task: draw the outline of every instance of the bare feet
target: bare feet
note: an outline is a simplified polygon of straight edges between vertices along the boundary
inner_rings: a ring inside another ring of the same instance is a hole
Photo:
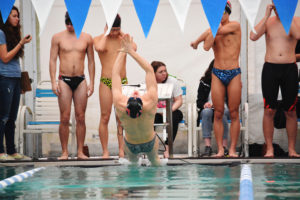
[[[273,148],[271,149],[267,149],[265,154],[264,157],[267,158],[274,158],[274,152]]]
[[[294,158],[299,158],[300,156],[295,150],[289,150],[289,157]]]
[[[63,153],[59,158],[58,156],[58,160],[68,160],[68,154],[67,153]]]
[[[107,151],[103,151],[102,159],[103,158],[109,158],[109,152]]]
[[[223,158],[224,156],[224,148],[223,150],[219,150],[217,154],[211,156],[211,157],[216,158]]]
[[[124,158],[124,151],[122,150],[121,152],[119,149],[119,158]]]
[[[80,160],[87,160],[88,158],[85,154],[81,153],[77,153],[77,159]]]
[[[237,153],[235,152],[231,152],[233,153],[229,152],[228,157],[235,158],[239,157]]]

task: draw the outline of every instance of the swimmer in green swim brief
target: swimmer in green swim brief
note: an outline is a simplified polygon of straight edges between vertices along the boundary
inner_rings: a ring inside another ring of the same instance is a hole
[[[111,86],[112,69],[118,54],[118,51],[121,47],[121,39],[124,34],[121,30],[121,19],[119,15],[117,15],[110,31],[106,36],[107,24],[104,29],[104,33],[94,38],[94,47],[98,54],[101,65],[101,79],[99,89],[99,97],[101,114],[99,128],[99,136],[102,148],[102,158],[109,158],[110,154],[108,150],[108,125],[112,109],[113,100]],[[119,147],[119,158],[124,157],[123,143],[124,144],[122,131],[123,132],[119,119],[116,117],[117,124],[118,128],[117,129],[118,133],[117,135]],[[126,72],[126,66],[125,62],[120,75],[122,79],[122,83],[127,83]],[[136,45],[134,43],[134,49],[136,49]]]
[[[109,78],[101,77],[100,80],[101,82],[105,84],[105,85],[111,89],[112,89],[112,80]],[[127,84],[128,83],[128,79],[125,77],[126,78],[122,78],[121,83],[123,84]]]

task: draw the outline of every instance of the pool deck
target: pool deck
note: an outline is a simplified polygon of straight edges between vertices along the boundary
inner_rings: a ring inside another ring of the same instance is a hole
[[[244,163],[255,164],[290,163],[300,164],[300,158],[263,158],[259,157],[255,158],[192,158],[185,155],[174,155],[174,157],[169,159],[167,165],[180,165],[193,164],[216,165],[226,165],[230,166],[233,165],[246,164]],[[25,166],[44,167],[55,166],[59,167],[61,166],[84,167],[91,167],[114,166],[118,166],[122,165],[118,161],[118,157],[113,156],[108,159],[103,159],[99,157],[93,157],[87,160],[67,159],[69,160],[58,160],[55,158],[42,158],[38,160],[14,161],[10,161],[0,162],[0,166]]]

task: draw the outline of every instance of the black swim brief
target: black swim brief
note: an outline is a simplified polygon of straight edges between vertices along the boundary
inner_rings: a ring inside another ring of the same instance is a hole
[[[85,80],[85,75],[71,77],[60,75],[59,75],[58,79],[63,81],[70,87],[73,92],[74,92],[82,81]]]

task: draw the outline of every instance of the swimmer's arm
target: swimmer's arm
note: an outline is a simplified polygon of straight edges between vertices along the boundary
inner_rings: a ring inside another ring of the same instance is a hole
[[[205,37],[204,45],[203,47],[205,51],[208,51],[213,47],[215,39],[213,36],[212,31],[211,33],[211,29],[209,29],[209,32],[206,38]]]
[[[267,19],[264,17],[255,27],[256,35],[252,30],[250,33],[250,39],[253,41],[257,41],[262,35],[266,33],[266,25]]]
[[[49,65],[49,69],[52,86],[54,84],[56,84],[56,62],[58,57],[59,49],[59,44],[57,36],[53,36],[51,42],[50,56]]]
[[[290,31],[290,35],[291,33],[295,39],[300,40],[300,17],[294,17],[294,19],[293,19]]]
[[[250,33],[250,39],[253,41],[255,41],[259,39],[262,35],[266,33],[267,29],[267,22],[270,16],[272,11],[275,7],[273,4],[269,4],[271,5],[268,5],[266,9],[266,13],[263,19],[255,26],[255,30],[257,34],[255,34],[252,30]]]
[[[122,69],[126,64],[126,53],[124,52],[119,52],[113,67],[112,72],[112,86],[113,102],[116,107],[116,108],[120,109],[119,105],[120,106],[123,102],[121,102],[124,97],[125,97],[122,93],[122,87],[121,78],[120,74]]]
[[[94,42],[93,40],[95,49],[97,52],[103,52],[105,50],[106,42],[106,36],[102,34],[102,35],[99,36],[94,38]]]
[[[137,51],[137,46],[135,42],[133,42],[133,50],[136,51]]]
[[[240,24],[237,22],[233,22],[229,23],[223,26],[220,26],[217,32],[217,35],[226,35],[232,33],[233,33],[240,30]]]
[[[209,30],[206,31],[199,36],[195,41],[191,42],[191,44],[190,44],[193,49],[197,49],[198,45],[205,40],[209,33]]]
[[[94,85],[95,69],[94,52],[93,45],[93,41],[91,36],[88,36],[88,45],[87,50],[88,66],[89,76],[90,80],[89,87],[89,96],[91,96],[94,91]]]
[[[129,52],[128,50],[129,55],[141,66],[146,73],[145,78],[147,93],[150,97],[152,100],[157,101],[157,84],[153,68],[147,61],[132,49]]]
[[[133,37],[131,37],[132,41],[132,45],[131,43],[132,47],[131,48],[135,51],[137,51],[137,46],[135,42],[133,41]],[[120,36],[121,40],[125,35],[129,35],[130,34],[126,34],[122,32],[121,32]]]
[[[296,62],[300,62],[300,54],[296,54]]]

